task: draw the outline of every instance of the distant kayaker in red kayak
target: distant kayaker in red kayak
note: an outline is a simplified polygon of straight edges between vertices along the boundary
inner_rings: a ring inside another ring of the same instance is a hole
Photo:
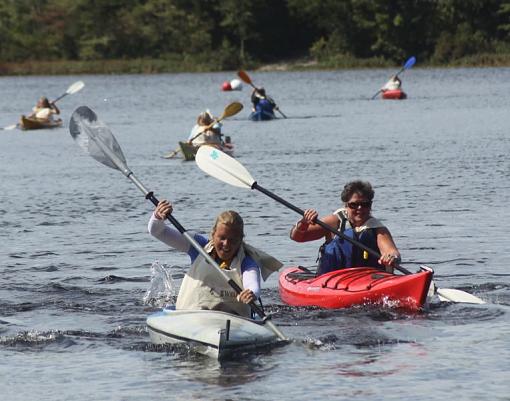
[[[249,245],[244,242],[244,224],[240,215],[233,211],[225,211],[218,216],[210,234],[210,239],[197,233],[192,236],[216,261],[225,274],[244,290],[238,295],[230,286],[180,232],[166,224],[165,220],[173,210],[172,204],[164,199],[158,205],[151,217],[148,227],[150,234],[169,246],[173,248],[188,254],[192,263],[181,285],[176,304],[176,310],[193,310],[200,309],[219,310],[247,317],[251,317],[251,310],[248,304],[260,297],[260,279],[266,280],[269,275],[280,268],[282,264],[276,259]]]
[[[381,89],[381,90],[383,93],[390,90],[397,90],[401,88],[402,83],[399,77],[395,75],[388,80],[388,81]]]
[[[298,242],[305,242],[325,238],[326,242],[321,247],[317,275],[344,268],[368,266],[369,267],[380,267],[392,272],[394,267],[400,262],[400,254],[394,242],[390,232],[382,223],[371,215],[372,202],[375,194],[370,183],[357,180],[345,185],[340,198],[344,203],[344,207],[321,219],[325,223],[337,229],[346,235],[362,243],[369,248],[374,250],[382,255],[378,260],[350,242],[331,233],[313,221],[319,217],[317,211],[313,209],[306,209],[303,218],[296,223],[291,230],[290,238]]]

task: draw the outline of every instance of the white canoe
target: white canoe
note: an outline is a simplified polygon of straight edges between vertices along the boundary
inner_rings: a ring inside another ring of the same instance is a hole
[[[194,351],[219,359],[223,358],[232,352],[249,350],[278,342],[279,339],[274,332],[261,321],[253,320],[219,311],[205,310],[185,310],[163,309],[162,311],[149,315],[147,319],[147,325],[151,340],[155,344],[165,344],[188,343]]]

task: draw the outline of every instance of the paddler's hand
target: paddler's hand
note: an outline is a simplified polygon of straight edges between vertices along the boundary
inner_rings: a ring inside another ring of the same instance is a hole
[[[316,210],[312,209],[308,209],[304,211],[303,219],[306,223],[311,224],[318,218],[318,213]]]
[[[241,302],[245,304],[248,304],[256,300],[255,294],[249,289],[243,289],[239,295],[238,293],[237,299],[240,303]]]
[[[292,228],[290,234],[290,238],[296,241],[300,242],[304,241],[304,236],[308,229],[309,225],[314,223],[318,217],[318,212],[313,209],[308,209],[304,211],[302,219],[297,222]]]
[[[398,254],[390,253],[386,253],[388,254],[384,254],[379,258],[378,263],[384,266],[387,272],[393,273],[393,269],[396,267],[400,264],[401,260],[400,256]]]
[[[299,231],[306,231],[309,225],[314,223],[314,222],[318,217],[318,213],[316,210],[312,209],[308,209],[304,211],[303,217],[296,225],[296,229]]]
[[[171,203],[166,200],[161,200],[158,204],[154,212],[154,217],[155,215],[156,219],[163,220],[167,218],[173,211],[173,207]]]

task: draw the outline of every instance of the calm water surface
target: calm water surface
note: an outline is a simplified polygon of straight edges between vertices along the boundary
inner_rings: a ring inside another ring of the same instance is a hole
[[[12,125],[43,94],[55,99],[75,80],[84,80],[85,89],[60,101],[65,128],[35,132],[1,131],[0,252],[0,383],[4,400],[174,400],[299,400],[320,399],[381,400],[438,400],[450,396],[462,400],[508,400],[510,362],[510,290],[508,224],[510,220],[510,135],[510,69],[478,69],[422,70],[415,68],[402,75],[408,101],[367,101],[394,70],[250,74],[256,85],[264,85],[289,118],[255,124],[247,119],[249,91],[221,93],[221,82],[235,78],[233,73],[142,76],[1,77],[0,126]],[[231,187],[203,174],[194,164],[160,157],[186,138],[198,113],[208,107],[217,115],[233,100],[243,101],[246,109],[223,124],[236,146],[236,156],[261,185],[302,208],[314,207],[323,215],[337,209],[342,184],[357,177],[372,181],[376,191],[374,213],[390,227],[409,270],[416,270],[421,262],[434,267],[439,287],[467,290],[487,301],[487,305],[441,304],[415,315],[387,308],[357,308],[335,311],[287,307],[279,300],[276,274],[265,283],[264,300],[275,324],[295,341],[289,345],[219,363],[178,347],[161,349],[150,345],[144,320],[164,299],[143,300],[147,293],[161,284],[150,272],[155,260],[171,268],[177,288],[188,258],[149,237],[146,227],[152,206],[122,174],[101,165],[83,153],[68,134],[68,120],[74,108],[86,104],[112,129],[137,177],[158,196],[175,202],[175,217],[188,229],[208,232],[215,216],[224,209],[236,209],[245,217],[247,241],[281,259],[287,265],[314,266],[319,243],[296,244],[288,239],[289,229],[299,216],[258,192]]]

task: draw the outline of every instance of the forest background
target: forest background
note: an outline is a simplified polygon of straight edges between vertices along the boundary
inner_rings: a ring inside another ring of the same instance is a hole
[[[234,70],[239,68],[298,69],[383,67],[400,64],[411,55],[416,56],[421,65],[440,66],[510,66],[510,1],[496,0],[154,0],[0,0],[0,75],[29,74],[126,73],[188,72]]]

